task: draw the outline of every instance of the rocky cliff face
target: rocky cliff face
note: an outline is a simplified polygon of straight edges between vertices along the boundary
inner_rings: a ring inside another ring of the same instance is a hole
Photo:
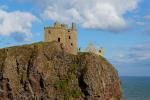
[[[0,100],[40,100],[97,100],[123,100],[121,89],[120,81],[116,69],[102,57],[93,54],[87,53],[80,53],[77,55],[72,55],[65,52],[59,43],[52,42],[50,43],[41,43],[24,46],[7,48],[5,49],[0,49]]]

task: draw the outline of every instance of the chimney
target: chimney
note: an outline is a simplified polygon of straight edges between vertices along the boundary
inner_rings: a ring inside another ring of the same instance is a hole
[[[76,23],[72,23],[72,30],[77,30]]]

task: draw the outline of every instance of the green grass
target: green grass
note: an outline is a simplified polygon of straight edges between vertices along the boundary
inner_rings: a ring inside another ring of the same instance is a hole
[[[43,44],[45,42],[41,41],[39,42],[33,43],[30,45],[36,45]]]
[[[57,81],[54,85],[55,88],[60,89],[66,89],[66,88],[68,85],[68,80],[59,80],[61,81]]]
[[[76,98],[81,96],[82,95],[81,91],[77,90],[72,90],[70,93],[71,98],[72,97],[76,97]]]
[[[68,88],[68,80],[59,80],[61,81],[57,81],[54,85],[54,86],[56,89],[60,89],[64,91],[65,97],[66,95],[67,100],[69,100],[70,97],[72,97],[76,98],[81,96],[82,94],[82,92],[80,90],[76,89],[77,90],[73,89],[72,91],[72,88]]]
[[[41,42],[37,42],[30,44],[26,44],[14,46],[8,47],[5,48],[12,48],[23,47],[29,46],[42,44],[46,43],[47,42],[39,41]],[[0,49],[4,49],[4,48],[0,48]]]
[[[107,59],[100,55],[99,54],[100,57],[103,61],[107,61]]]
[[[69,99],[71,98],[74,97],[72,98],[77,98],[81,96],[82,94],[83,93],[79,90],[70,90],[72,91],[67,91],[65,92],[65,96],[67,100],[71,100]]]
[[[89,52],[78,52],[78,55],[82,56],[87,55],[93,54]]]

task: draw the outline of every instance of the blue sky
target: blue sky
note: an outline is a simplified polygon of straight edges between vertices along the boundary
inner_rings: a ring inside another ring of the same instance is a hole
[[[77,22],[78,26],[78,44],[80,48],[84,51],[88,44],[92,43],[98,48],[103,47],[105,51],[105,56],[117,69],[120,75],[125,76],[150,76],[150,4],[149,0],[88,0],[29,0],[0,0],[0,48],[17,45],[27,44],[40,41],[43,41],[44,31],[44,26],[48,26],[52,25],[55,21],[59,21],[63,23],[71,24],[71,22]]]

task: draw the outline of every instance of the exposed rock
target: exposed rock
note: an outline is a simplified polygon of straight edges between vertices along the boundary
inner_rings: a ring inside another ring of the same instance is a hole
[[[117,71],[115,69],[110,63],[100,56],[88,53],[80,53],[77,55],[72,55],[65,52],[59,43],[55,42],[49,43],[38,43],[30,45],[23,46],[13,47],[2,49],[0,49],[0,100],[40,100],[97,100],[123,100],[120,82]]]

